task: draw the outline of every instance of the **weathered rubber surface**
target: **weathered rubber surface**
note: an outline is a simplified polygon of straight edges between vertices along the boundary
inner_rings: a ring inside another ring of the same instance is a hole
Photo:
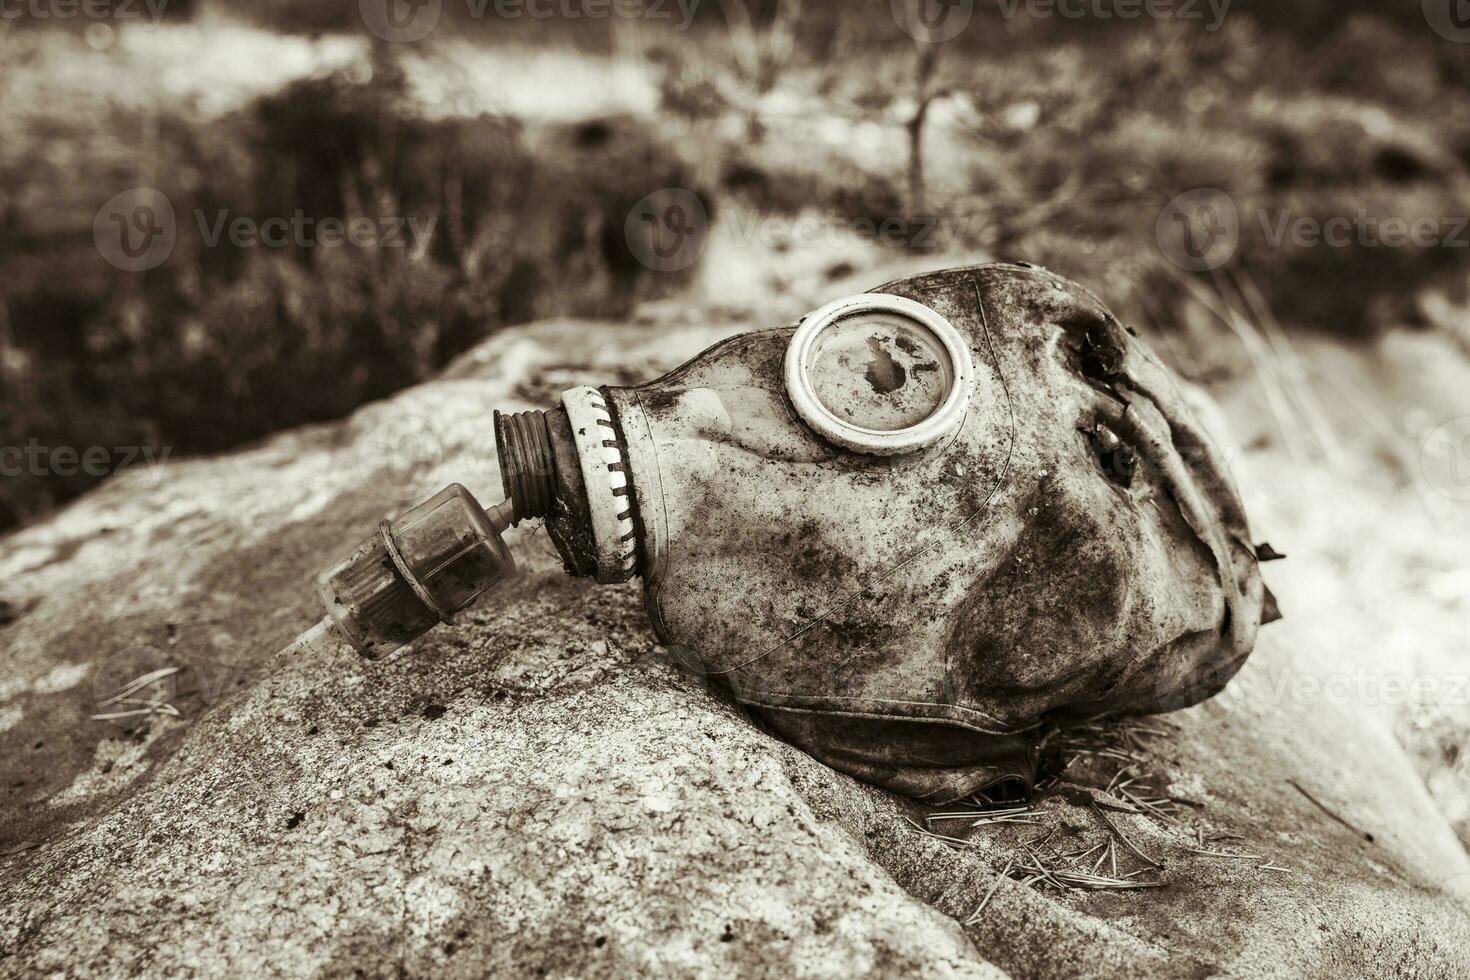
[[[783,359],[791,328],[733,338],[656,382],[611,392],[623,427],[639,510],[650,617],[662,636],[800,745],[836,767],[924,800],[951,801],[1006,777],[1029,783],[1031,753],[1043,723],[1189,706],[1217,693],[1250,654],[1262,616],[1264,591],[1244,512],[1227,468],[1158,359],[1081,286],[1029,265],[989,264],[898,280],[877,290],[915,300],[945,317],[968,341],[978,373],[970,410],[956,436],[920,452],[888,458],[834,448],[796,418],[784,392]]]

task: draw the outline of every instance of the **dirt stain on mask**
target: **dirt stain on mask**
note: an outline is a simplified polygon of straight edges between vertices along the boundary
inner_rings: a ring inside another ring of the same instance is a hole
[[[891,393],[902,387],[907,379],[907,370],[895,360],[892,354],[884,348],[885,338],[875,334],[867,337],[867,344],[872,354],[867,366],[864,377],[876,393],[882,395]]]

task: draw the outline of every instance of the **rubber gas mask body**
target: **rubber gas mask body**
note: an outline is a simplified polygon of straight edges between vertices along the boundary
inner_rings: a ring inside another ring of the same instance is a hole
[[[615,583],[640,574],[652,628],[690,668],[705,672],[779,734],[835,768],[914,797],[943,802],[982,790],[1003,798],[1027,794],[1044,726],[1119,712],[1151,713],[1196,703],[1221,689],[1251,650],[1267,599],[1241,504],[1222,461],[1159,360],[1083,288],[1032,266],[993,264],[904,279],[823,307],[791,327],[738,335],[641,387],[572,388],[553,410],[496,416],[496,428],[508,504],[488,516],[459,489],[448,491],[472,532],[442,534],[436,548],[403,547],[403,531],[446,503],[444,494],[392,525],[323,577],[323,593],[342,631],[368,652],[392,648],[474,598],[511,564],[494,528],[542,516],[569,572]],[[397,623],[363,608],[383,598],[352,575],[375,562],[397,583]]]

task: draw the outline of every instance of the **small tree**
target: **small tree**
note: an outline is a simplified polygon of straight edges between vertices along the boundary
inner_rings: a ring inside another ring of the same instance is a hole
[[[934,85],[940,62],[941,46],[946,39],[947,18],[952,2],[939,2],[944,13],[937,21],[929,16],[928,6],[935,0],[907,0],[902,4],[894,4],[893,11],[904,18],[902,26],[912,40],[914,55],[912,82],[915,108],[905,125],[908,137],[908,203],[911,215],[920,215],[926,210],[926,185],[923,137],[929,111],[937,100],[949,94],[948,89]]]
[[[767,23],[758,27],[744,0],[720,0],[720,7],[732,40],[737,80],[749,95],[745,102],[748,132],[753,140],[761,140],[763,132],[758,113],[758,101],[774,88],[796,45],[796,27],[801,11],[801,0],[776,0],[775,8]]]

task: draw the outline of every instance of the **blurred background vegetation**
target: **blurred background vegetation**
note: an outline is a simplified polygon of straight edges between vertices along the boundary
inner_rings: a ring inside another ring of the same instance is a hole
[[[1003,16],[1008,4],[979,1],[968,29],[940,46],[917,44],[898,27],[889,0],[701,0],[686,31],[681,7],[667,0],[642,17],[476,17],[466,0],[445,0],[438,29],[416,44],[386,44],[365,30],[357,0],[170,0],[160,23],[99,18],[7,20],[0,35],[0,445],[167,447],[173,455],[218,451],[292,425],[330,419],[422,379],[501,326],[551,316],[625,317],[639,305],[719,278],[754,292],[781,292],[798,273],[837,278],[872,259],[873,249],[838,246],[798,255],[801,245],[763,236],[761,257],[739,234],[680,272],[653,272],[631,251],[623,223],[640,198],[663,187],[691,188],[726,232],[752,216],[883,223],[906,230],[889,248],[943,262],[943,253],[1031,260],[1088,283],[1124,317],[1162,335],[1178,369],[1200,381],[1233,369],[1200,335],[1202,321],[1359,338],[1408,324],[1463,331],[1467,247],[1305,247],[1273,241],[1257,215],[1447,217],[1470,214],[1470,65],[1466,48],[1430,31],[1419,3],[1233,1],[1217,26],[1209,4],[1191,1],[1195,19]],[[230,216],[414,217],[435,222],[427,249],[208,246],[195,222]],[[1225,271],[1184,274],[1161,256],[1154,234],[1161,208],[1176,195],[1203,186],[1227,191],[1241,213],[1239,250]],[[109,266],[93,243],[92,222],[105,200],[136,185],[162,190],[178,215],[178,244],[162,266],[136,274]],[[30,521],[86,489],[96,476],[47,472],[3,477],[0,530]]]

